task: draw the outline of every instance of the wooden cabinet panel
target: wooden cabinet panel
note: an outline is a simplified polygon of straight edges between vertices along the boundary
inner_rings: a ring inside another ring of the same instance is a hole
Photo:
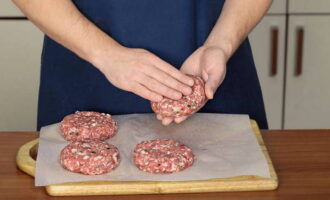
[[[0,131],[26,131],[35,130],[36,126],[37,98],[39,83],[40,59],[42,45],[43,35],[29,20],[20,20],[16,21],[12,20],[4,20],[0,22],[0,78],[0,109],[1,113],[0,118]]]
[[[11,2],[13,1],[7,0],[1,0],[0,3],[0,17],[13,17],[24,16],[22,12],[16,7],[14,3]]]
[[[268,120],[270,129],[280,129],[282,124],[282,103],[283,95],[284,61],[285,27],[285,16],[266,16],[257,26],[249,36],[253,52],[255,62],[258,74],[262,89],[266,110]],[[275,43],[273,45],[273,40],[276,40],[276,31],[277,33],[277,54],[277,59],[273,61],[275,59],[276,55],[273,56],[273,50]],[[273,62],[277,63],[276,70],[276,74],[272,74],[272,66]]]
[[[289,12],[292,13],[330,13],[330,1],[328,0],[289,0]],[[275,1],[277,0],[273,0]]]
[[[329,24],[330,20],[330,15],[326,16],[291,16],[289,22],[288,49],[286,87],[285,120],[284,127],[289,129],[330,128],[330,56],[329,50],[330,46],[330,28]],[[297,64],[299,64],[299,56],[297,52],[302,47],[301,74],[297,76]],[[301,44],[299,46],[299,30],[300,28]]]

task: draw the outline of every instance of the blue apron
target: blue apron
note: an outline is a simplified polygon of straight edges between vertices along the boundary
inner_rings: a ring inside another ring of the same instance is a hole
[[[101,29],[123,45],[127,47],[147,49],[174,66],[179,68],[187,57],[203,44],[215,23],[221,11],[225,0],[140,0],[136,1],[128,0],[75,0],[74,3],[81,12]],[[79,110],[91,110],[113,114],[144,113],[152,112],[150,102],[132,93],[121,90],[109,83],[103,74],[89,63],[85,61],[47,36],[45,36],[42,56],[38,111],[38,130],[43,126],[58,122],[66,115]],[[228,62],[226,78],[215,94],[214,100],[209,101],[199,112],[249,114],[251,119],[255,119],[261,128],[267,128],[267,123],[261,91],[250,47],[248,40],[245,40]]]

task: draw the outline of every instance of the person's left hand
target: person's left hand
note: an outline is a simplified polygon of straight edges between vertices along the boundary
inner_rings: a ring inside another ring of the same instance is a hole
[[[180,70],[184,73],[199,76],[203,78],[205,82],[205,92],[208,99],[213,99],[214,94],[224,79],[226,72],[226,65],[228,58],[225,53],[225,52],[222,48],[215,46],[201,46],[191,55],[187,59],[183,64]],[[162,121],[162,125],[168,125],[173,122],[180,123],[189,117],[187,116],[175,118],[168,118],[170,117],[163,118],[159,115],[157,115],[157,119]]]

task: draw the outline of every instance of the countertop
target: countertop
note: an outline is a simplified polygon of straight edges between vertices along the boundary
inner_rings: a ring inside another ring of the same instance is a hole
[[[302,200],[309,199],[330,199],[330,130],[262,130],[262,134],[272,160],[279,179],[279,188],[274,191],[244,192],[211,193],[189,194],[144,195],[106,196],[74,197],[52,197],[48,195],[43,187],[34,187],[34,178],[22,172],[16,167],[15,158],[18,147],[39,136],[37,132],[0,132],[0,199],[22,199],[26,200],[35,199],[81,199],[79,200],[91,199],[95,200],[104,199],[120,200],[141,198],[145,200],[157,199],[158,200],[166,199],[177,200],[188,200],[201,199],[206,200],[210,199],[233,200],[247,199],[251,200],[298,199]]]

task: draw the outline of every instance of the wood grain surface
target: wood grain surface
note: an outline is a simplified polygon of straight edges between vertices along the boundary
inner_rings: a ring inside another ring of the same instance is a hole
[[[204,199],[207,200],[219,199],[226,200],[239,200],[243,199],[256,200],[293,199],[307,200],[308,199],[329,199],[330,195],[330,130],[281,130],[265,131],[261,132],[272,159],[276,171],[280,181],[279,188],[273,191],[247,192],[202,193],[192,194],[140,195],[97,196],[83,197],[52,197],[48,195],[43,187],[34,187],[34,178],[22,172],[16,167],[15,158],[18,148],[27,142],[38,137],[38,133],[34,132],[0,132],[0,177],[0,199],[23,199],[27,200],[32,199],[79,199],[84,200],[91,199],[96,200],[103,199],[124,200],[126,199],[131,200],[139,198],[147,200],[155,199],[160,200],[166,199],[177,200],[175,199],[186,200]]]
[[[267,161],[267,162],[271,178],[264,178],[250,175],[246,175],[228,178],[218,178],[206,180],[184,181],[91,181],[68,183],[50,185],[46,186],[46,191],[53,196],[75,196],[98,195],[113,195],[136,194],[156,194],[179,193],[190,193],[213,192],[244,191],[251,191],[272,190],[277,188],[278,184],[278,179],[270,158],[260,133],[257,123],[253,120],[251,120],[251,127],[254,132],[260,147]],[[16,161],[19,168],[30,175],[34,176],[36,162],[33,158],[37,153],[37,148],[38,140],[36,139],[22,146],[17,154]]]

